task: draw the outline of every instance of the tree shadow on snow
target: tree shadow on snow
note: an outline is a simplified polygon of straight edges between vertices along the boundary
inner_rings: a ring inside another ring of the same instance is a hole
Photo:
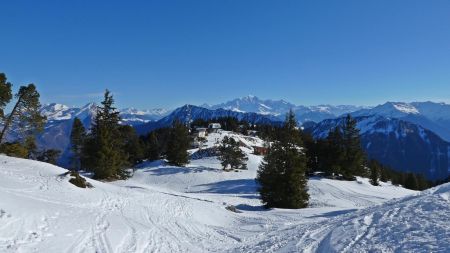
[[[240,205],[236,205],[235,207],[240,210],[245,211],[270,211],[270,209],[264,207],[263,205],[259,206],[253,206],[245,204],[238,204]]]
[[[314,218],[325,217],[327,218],[342,215],[357,211],[359,209],[347,209],[345,210],[341,210],[333,211],[316,215],[309,217],[310,218]]]
[[[238,179],[234,180],[227,180],[213,183],[197,185],[194,187],[203,187],[208,188],[202,191],[192,192],[195,193],[207,193],[230,194],[256,194],[257,192],[258,186],[257,182],[253,179]],[[241,197],[250,198],[258,198],[258,196],[247,196],[245,195]]]
[[[152,175],[161,176],[161,175],[182,174],[194,173],[198,173],[206,171],[218,171],[218,169],[210,168],[201,166],[199,167],[166,167],[150,168],[146,168],[138,169],[141,171],[146,173],[150,173]]]

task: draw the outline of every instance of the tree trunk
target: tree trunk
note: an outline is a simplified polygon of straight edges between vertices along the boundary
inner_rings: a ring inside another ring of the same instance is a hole
[[[20,95],[13,109],[9,115],[5,122],[5,124],[0,134],[0,144],[2,143],[4,136],[7,130],[12,122],[13,118],[14,118],[14,114],[16,113],[18,106],[20,103],[22,99],[23,95]]]

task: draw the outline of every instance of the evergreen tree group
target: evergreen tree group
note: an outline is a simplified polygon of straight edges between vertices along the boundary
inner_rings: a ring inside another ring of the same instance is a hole
[[[338,125],[331,130],[326,138],[315,140],[312,138],[304,138],[307,140],[305,144],[308,161],[308,166],[311,172],[318,171],[324,172],[327,176],[333,176],[347,180],[354,180],[356,176],[367,176],[368,172],[366,168],[366,156],[361,146],[359,131],[356,125],[356,121],[349,115],[347,115],[340,125]]]
[[[259,190],[263,204],[269,208],[273,207],[284,208],[304,208],[308,206],[309,196],[307,192],[306,161],[306,158],[303,150],[301,137],[294,114],[291,110],[287,116],[283,127],[279,129],[279,139],[273,141],[262,163],[259,168],[256,181],[260,184]]]
[[[221,164],[224,170],[228,170],[228,165],[231,170],[236,170],[241,169],[239,170],[247,169],[246,162],[248,159],[243,151],[240,149],[239,144],[235,139],[227,136],[225,136],[222,141],[221,145],[219,147],[219,154],[218,158],[221,162]]]

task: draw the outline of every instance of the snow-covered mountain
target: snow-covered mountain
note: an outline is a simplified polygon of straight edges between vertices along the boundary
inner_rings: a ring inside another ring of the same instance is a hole
[[[137,125],[142,124],[153,121],[156,121],[162,118],[170,113],[170,111],[165,109],[158,108],[158,109],[145,110],[141,110],[134,108],[125,108],[127,109],[123,109],[119,110],[122,121],[120,121],[124,124],[131,125]]]
[[[282,100],[269,100],[271,99],[263,100],[253,95],[249,95],[244,97],[235,99],[219,104],[210,106],[206,104],[202,105],[202,107],[213,109],[224,109],[239,112],[252,112],[261,114],[266,115],[272,115],[276,116],[283,115],[291,109],[296,107],[295,105],[286,101]]]
[[[263,115],[251,112],[247,113],[219,108],[220,109],[209,109],[193,105],[186,105],[176,109],[171,113],[165,117],[157,121],[135,126],[138,133],[143,134],[147,133],[155,129],[166,127],[170,126],[174,120],[179,120],[182,122],[186,123],[191,120],[202,119],[206,120],[223,117],[232,117],[249,122],[253,124],[282,124],[277,117],[270,115]]]
[[[65,105],[53,103],[51,104],[47,104],[42,107],[41,112],[42,115],[46,116],[48,121],[53,121],[72,120],[76,117],[82,120],[95,114],[96,107],[95,103],[90,103],[82,107],[70,107]],[[158,120],[167,115],[171,111],[164,109],[141,110],[134,108],[126,108],[124,109],[119,109],[120,114],[123,124],[136,125]]]
[[[445,103],[423,102],[414,102],[410,103],[398,102],[388,102],[373,108],[360,110],[352,113],[352,115],[357,116],[379,115],[384,117],[401,119],[407,121],[420,125],[434,132],[444,139],[450,142],[450,105]]]
[[[359,116],[354,118],[357,120],[357,126],[360,130],[362,144],[369,157],[375,159],[400,171],[407,172],[412,172],[425,175],[428,179],[444,179],[450,175],[450,143],[442,139],[436,134],[420,125],[396,118],[387,118],[376,114],[371,116]],[[326,120],[314,125],[306,130],[311,132],[315,138],[325,138],[330,130],[343,123],[344,118]]]
[[[287,112],[292,109],[295,113],[299,122],[313,121],[318,122],[325,119],[334,118],[349,113],[366,108],[362,106],[342,105],[335,106],[331,105],[304,106],[293,104],[284,100],[269,100],[271,99],[264,100],[254,96],[251,95],[231,100],[227,102],[215,105],[209,105],[205,104],[201,106],[203,107],[211,109],[224,109],[239,112],[252,112],[264,115],[269,115],[278,117],[279,120],[284,120],[284,117]]]

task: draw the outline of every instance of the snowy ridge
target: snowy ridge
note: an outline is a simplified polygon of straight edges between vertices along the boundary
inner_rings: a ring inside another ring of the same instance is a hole
[[[335,106],[331,105],[303,106],[290,103],[284,100],[269,100],[271,99],[264,100],[252,95],[249,95],[244,97],[231,100],[227,102],[214,105],[209,105],[205,104],[200,106],[210,109],[224,109],[239,112],[251,112],[266,115],[270,115],[278,117],[279,120],[283,120],[287,112],[292,109],[296,115],[299,122],[313,121],[318,122],[325,119],[333,118],[348,113],[367,108],[362,106],[342,105]]]
[[[367,116],[376,115],[388,118],[395,118],[417,124],[434,132],[446,141],[450,141],[450,105],[445,103],[423,102],[403,103],[405,102],[387,102],[387,103],[368,109],[359,110],[351,113],[354,116]]]

